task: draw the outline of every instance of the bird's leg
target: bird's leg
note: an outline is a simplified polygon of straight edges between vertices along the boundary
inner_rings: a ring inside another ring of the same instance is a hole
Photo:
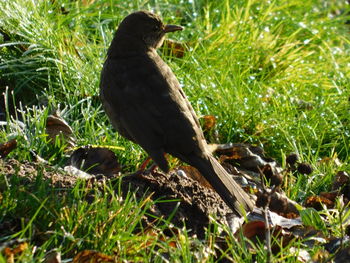
[[[146,169],[147,166],[152,159],[152,158],[148,156],[144,162],[142,163],[140,167],[135,174],[137,176],[144,178],[144,175],[149,174],[154,174],[155,171],[158,166],[155,162],[152,164],[150,168]],[[164,176],[167,180],[168,178],[162,173],[158,173],[158,174]],[[152,182],[157,183],[157,181],[152,179],[151,180]],[[164,155],[166,159],[167,154],[165,152]],[[150,178],[147,178],[147,180],[150,180]]]
[[[158,166],[157,165],[156,163],[153,163],[150,168],[145,171],[149,173],[154,173],[154,172]]]
[[[144,172],[146,171],[147,174],[146,168],[150,161],[151,161],[151,157],[149,155],[142,163],[135,173],[133,174],[136,176],[143,177]]]
[[[145,171],[147,166],[151,160],[152,160],[150,156],[148,156],[145,161],[143,161],[139,169],[138,168],[138,172],[142,172],[141,173]]]
[[[147,166],[152,159],[152,158],[148,156],[145,161],[141,164],[140,168],[139,168],[137,173],[141,173],[145,171],[147,172],[145,173],[154,173],[155,170],[158,166],[155,162],[152,164],[150,168],[146,169]],[[164,157],[166,158],[167,157],[167,153],[164,153]]]

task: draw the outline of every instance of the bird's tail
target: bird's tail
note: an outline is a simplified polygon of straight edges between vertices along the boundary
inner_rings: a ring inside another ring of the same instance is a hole
[[[247,212],[252,210],[254,206],[253,202],[251,198],[234,180],[215,158],[211,155],[209,155],[204,158],[197,157],[197,156],[188,160],[190,164],[197,168],[199,171],[206,179],[225,202],[233,211],[239,215],[242,215],[243,210]]]

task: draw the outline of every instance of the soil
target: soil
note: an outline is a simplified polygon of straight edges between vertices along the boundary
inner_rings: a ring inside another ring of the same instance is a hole
[[[227,223],[227,219],[233,220],[234,218],[230,210],[217,194],[212,190],[201,185],[192,179],[182,175],[183,173],[172,172],[169,174],[164,174],[157,171],[127,175],[122,177],[121,184],[122,193],[125,198],[129,190],[135,193],[136,198],[140,199],[144,198],[152,193],[151,200],[162,200],[162,202],[156,202],[150,209],[149,214],[155,215],[164,219],[171,218],[171,222],[176,226],[181,227],[184,225],[190,230],[190,234],[196,235],[200,238],[204,238],[205,228],[209,227],[210,222],[213,215],[218,222]],[[19,162],[13,159],[5,160],[0,159],[0,174],[5,176],[8,182],[12,176],[16,176],[23,187],[30,189],[36,183],[38,174],[42,175],[42,180],[44,180],[53,188],[58,188],[62,194],[74,187],[78,179],[77,177],[69,175],[61,169],[54,168],[42,163]],[[112,177],[97,176],[87,179],[92,184],[98,184],[105,180],[110,180],[115,187],[117,193],[119,181],[117,176]],[[154,221],[154,217],[145,218],[143,223],[147,225]],[[0,228],[5,227],[0,224]]]
[[[141,198],[147,194],[153,193],[152,200],[170,200],[167,202],[157,202],[152,208],[152,213],[157,216],[161,216],[167,218],[174,213],[171,222],[176,226],[181,227],[185,224],[192,234],[196,234],[200,238],[204,238],[205,228],[208,228],[210,221],[210,216],[216,216],[216,220],[222,223],[227,223],[227,219],[231,219],[233,215],[230,210],[222,200],[217,193],[210,189],[204,187],[192,179],[182,176],[177,173],[172,173],[169,175],[157,172],[147,173],[139,175],[130,175],[123,178],[122,183],[122,189],[125,194],[129,190],[135,192],[137,197]]]

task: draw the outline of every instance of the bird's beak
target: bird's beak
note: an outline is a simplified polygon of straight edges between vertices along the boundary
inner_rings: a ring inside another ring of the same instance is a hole
[[[169,32],[180,31],[184,29],[182,26],[174,25],[165,25],[165,28],[164,26],[163,32],[167,33]]]

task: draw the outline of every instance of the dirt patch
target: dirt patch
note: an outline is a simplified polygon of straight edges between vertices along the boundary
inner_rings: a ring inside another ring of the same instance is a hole
[[[205,229],[209,226],[210,220],[210,216],[214,215],[218,221],[225,224],[227,216],[231,218],[230,210],[216,193],[210,189],[204,187],[192,179],[175,172],[167,175],[159,172],[154,172],[150,173],[135,174],[124,176],[121,181],[121,187],[124,197],[131,190],[139,200],[144,198],[152,193],[151,200],[163,200],[160,202],[156,202],[150,209],[149,214],[166,219],[171,218],[171,222],[176,226],[181,227],[185,225],[190,230],[191,234],[195,234],[200,238],[204,237]],[[11,181],[11,177],[15,176],[21,185],[29,190],[36,182],[40,174],[41,180],[45,180],[53,189],[58,189],[61,194],[73,188],[79,178],[66,174],[63,169],[55,169],[45,164],[39,163],[19,162],[13,159],[8,160],[0,160],[0,173],[2,176],[2,180]],[[118,189],[117,177],[112,177],[108,178],[101,176],[97,176],[87,180],[93,185],[99,183],[103,180],[112,180],[116,189]],[[145,218],[144,225],[154,221],[153,217]],[[9,225],[1,226],[0,227],[4,227],[9,228]]]
[[[20,183],[24,186],[29,185],[35,182],[38,178],[38,174],[54,188],[71,188],[76,184],[77,178],[66,175],[63,170],[52,167],[48,165],[42,163],[28,162],[20,162],[14,159],[4,160],[0,158],[0,175],[4,175],[9,181],[14,175],[18,178]]]
[[[184,225],[194,234],[200,238],[204,238],[204,232],[210,222],[210,216],[216,216],[216,220],[225,223],[228,216],[231,217],[231,211],[217,194],[212,190],[202,186],[192,179],[182,176],[177,173],[173,173],[169,175],[155,172],[139,175],[130,175],[123,178],[122,183],[122,189],[125,194],[128,190],[135,192],[137,197],[141,198],[147,194],[153,193],[152,200],[170,200],[167,202],[157,202],[152,208],[152,213],[159,217],[161,216],[167,218],[174,213],[171,222],[175,225],[181,227]]]

